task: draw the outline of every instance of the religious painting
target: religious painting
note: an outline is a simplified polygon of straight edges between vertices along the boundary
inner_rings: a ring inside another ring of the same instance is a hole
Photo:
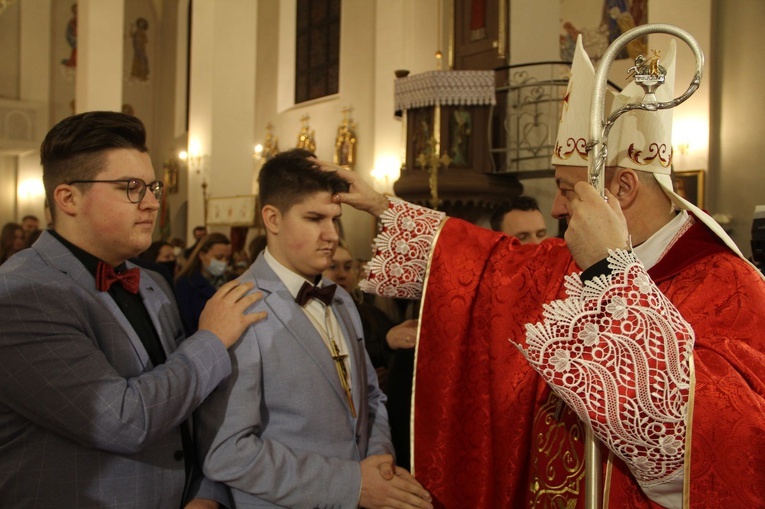
[[[561,60],[572,62],[577,38],[581,34],[584,48],[593,61],[599,60],[612,42],[622,34],[630,29],[647,23],[648,0],[561,0],[561,29],[559,37]],[[638,55],[647,55],[647,36],[631,41],[617,58],[634,60]]]
[[[486,38],[487,3],[487,0],[471,0],[470,7],[470,41],[476,41]]]
[[[130,74],[130,78],[139,81],[147,81],[149,76],[149,59],[147,51],[148,35],[149,24],[146,18],[142,17],[138,17],[131,25],[129,31],[129,37],[132,41],[133,52],[132,63]]]
[[[66,25],[65,36],[69,49],[69,53],[66,58],[61,59],[61,65],[70,68],[75,68],[77,64],[77,4],[74,2],[71,6],[71,16]]]
[[[472,120],[470,112],[466,108],[462,107],[454,110],[449,118],[450,146],[451,163],[455,166],[463,167],[468,166],[470,162],[469,149],[472,133]]]
[[[164,163],[163,168],[163,174],[164,188],[167,193],[173,194],[178,192],[178,183],[180,163],[177,159],[172,159]]]
[[[407,110],[407,148],[406,152],[407,156],[407,167],[411,169],[424,167],[425,166],[417,161],[425,160],[432,155],[433,122],[434,124],[433,108],[427,108],[414,108]]]
[[[673,186],[676,194],[702,209],[704,208],[704,170],[692,170],[692,171],[673,172]]]

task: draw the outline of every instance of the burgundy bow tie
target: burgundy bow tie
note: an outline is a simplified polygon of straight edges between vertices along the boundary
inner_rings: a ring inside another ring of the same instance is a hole
[[[320,300],[326,305],[330,304],[334,295],[337,285],[329,285],[322,287],[318,287],[306,282],[304,282],[296,298],[296,302],[301,306],[305,306],[306,303],[313,298]]]
[[[136,268],[129,269],[121,273],[116,273],[111,265],[99,261],[96,274],[96,288],[100,291],[108,291],[114,282],[119,282],[125,290],[136,295],[139,289],[140,275],[140,270]]]

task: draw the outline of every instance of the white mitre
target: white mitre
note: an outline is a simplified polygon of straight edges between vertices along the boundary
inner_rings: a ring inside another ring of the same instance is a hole
[[[590,107],[595,80],[595,70],[583,46],[581,34],[577,38],[567,90],[562,102],[560,122],[552,158],[552,165],[575,166],[588,166],[587,144],[589,136],[590,112]]]
[[[606,166],[630,168],[640,171],[651,172],[677,209],[687,210],[706,225],[738,255],[745,259],[735,243],[711,216],[674,192],[671,175],[672,149],[671,139],[672,119],[672,109],[653,111],[633,110],[623,114],[616,120],[608,135]],[[561,166],[589,166],[586,147],[589,140],[592,94],[595,84],[595,71],[579,37],[576,46],[568,89],[563,101],[560,124],[551,164]],[[618,95],[607,89],[605,94],[606,102],[604,110],[610,114],[626,104],[642,102],[646,94],[642,88],[632,81]],[[676,46],[673,39],[666,57],[659,62],[666,69],[665,82],[655,90],[656,101],[668,102],[674,99],[675,58]]]
[[[678,210],[687,210],[706,225],[738,255],[744,257],[737,245],[711,216],[674,192],[671,173],[672,153],[672,108],[653,111],[633,110],[623,114],[615,121],[607,140],[608,153],[606,165],[633,169],[653,173],[656,180]],[[676,72],[676,43],[672,39],[666,56],[660,59],[660,65],[666,69],[665,82],[655,90],[656,102],[671,102],[675,98],[674,87]],[[615,98],[611,108],[605,110],[612,112],[628,104],[642,102],[646,94],[642,87],[632,80]]]

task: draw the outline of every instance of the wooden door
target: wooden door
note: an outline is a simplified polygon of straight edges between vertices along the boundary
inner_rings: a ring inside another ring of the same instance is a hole
[[[509,0],[454,0],[454,70],[491,70],[506,63],[508,51]]]

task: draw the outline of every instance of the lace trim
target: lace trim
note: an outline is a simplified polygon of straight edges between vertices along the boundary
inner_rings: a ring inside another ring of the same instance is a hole
[[[411,204],[396,198],[389,198],[390,206],[381,216],[381,231],[373,241],[374,256],[366,266],[367,278],[358,285],[364,292],[393,297],[411,299],[417,299],[421,297],[430,249],[439,226],[445,217],[444,213]]]
[[[544,305],[544,322],[526,325],[527,348],[516,345],[534,368],[583,421],[590,424],[600,440],[627,464],[641,485],[648,486],[667,482],[682,474],[685,449],[686,421],[690,391],[690,364],[694,340],[692,328],[656,286],[633,253],[617,249],[609,252],[609,267],[613,273],[586,282],[583,287],[579,274],[566,276],[565,283],[568,298]]]
[[[402,110],[437,105],[496,105],[495,71],[466,70],[448,71],[430,71],[394,80],[394,101],[396,110]]]

